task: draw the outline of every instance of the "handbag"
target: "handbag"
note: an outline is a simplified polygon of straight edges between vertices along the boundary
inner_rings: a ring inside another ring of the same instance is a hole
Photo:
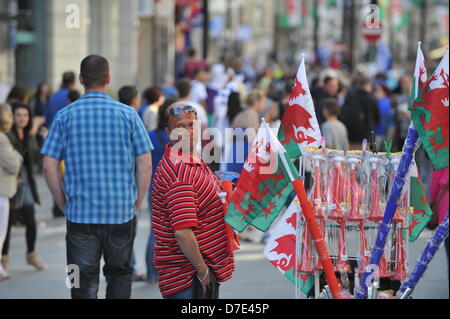
[[[25,198],[23,189],[22,185],[21,185],[17,187],[17,190],[15,194],[10,200],[10,209],[15,210],[19,209],[24,206]],[[22,176],[22,172],[24,168],[22,167],[19,173],[19,176]]]
[[[17,189],[16,193],[10,201],[10,209],[14,210],[18,210],[26,206],[33,205],[34,200],[29,183],[29,178],[26,171],[25,167],[22,167],[19,173],[19,176],[22,181],[22,183]]]

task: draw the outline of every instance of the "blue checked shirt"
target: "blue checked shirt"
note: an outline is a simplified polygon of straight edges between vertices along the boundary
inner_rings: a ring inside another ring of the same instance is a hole
[[[135,203],[137,199],[137,188],[135,178],[135,157],[153,151],[153,146],[143,124],[137,112],[132,108],[117,102],[104,93],[98,92],[92,92],[84,95],[77,101],[58,112],[52,125],[41,151],[43,155],[60,160],[64,160],[65,164],[64,189],[68,199],[65,207],[67,219],[71,222],[85,224],[123,224],[132,219],[136,214]]]

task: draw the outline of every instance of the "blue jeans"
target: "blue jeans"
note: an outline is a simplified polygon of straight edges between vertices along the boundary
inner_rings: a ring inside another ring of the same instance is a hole
[[[193,285],[188,288],[180,292],[166,296],[164,296],[164,299],[172,300],[173,299],[194,299],[195,292],[195,288],[194,285]]]
[[[71,295],[73,299],[96,299],[98,291],[100,266],[101,257],[103,256],[106,265],[102,269],[107,282],[106,295],[106,299],[129,299],[131,295],[132,274],[131,257],[136,230],[136,217],[124,224],[114,225],[80,224],[67,221],[67,232],[66,236],[67,248],[67,261],[68,265],[75,265],[79,267],[80,278],[79,283],[79,288],[75,287],[71,288]]]
[[[153,263],[154,251],[155,239],[155,235],[152,226],[148,240],[146,251],[146,255],[147,277],[147,281],[150,282],[156,282],[158,279],[158,272]]]
[[[151,283],[152,282],[156,282],[158,279],[158,272],[156,268],[154,266],[153,260],[154,256],[155,236],[152,223],[152,218],[150,213],[150,219],[151,228],[147,244],[146,251],[146,256],[147,278],[147,282]],[[148,201],[149,209],[151,214],[152,210],[152,201],[151,196],[149,196]],[[150,191],[151,193],[151,188]]]
[[[206,293],[203,292],[203,288],[201,284],[196,275],[194,275],[193,280],[193,284],[188,288],[184,290],[174,294],[169,295],[162,297],[165,299],[219,299],[219,291],[220,283],[216,282],[214,274],[212,277],[213,281],[211,284],[212,290],[207,289]]]

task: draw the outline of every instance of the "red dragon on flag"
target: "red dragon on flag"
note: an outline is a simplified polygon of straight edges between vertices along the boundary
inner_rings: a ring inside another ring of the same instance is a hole
[[[301,148],[310,146],[319,147],[320,145],[321,132],[318,124],[306,74],[304,57],[303,56],[300,65],[283,119],[279,130],[278,137],[280,141],[286,149],[288,157],[292,159],[301,155]]]
[[[427,153],[430,158],[435,169],[438,170],[448,167],[449,163],[449,69],[449,55],[447,51],[438,67],[430,79],[424,85],[410,109],[412,113],[412,120]]]

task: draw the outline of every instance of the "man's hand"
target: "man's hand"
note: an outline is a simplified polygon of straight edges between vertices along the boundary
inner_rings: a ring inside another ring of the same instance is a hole
[[[206,295],[207,291],[207,290],[211,290],[212,279],[211,276],[211,272],[207,266],[206,265],[206,270],[201,272],[197,271],[197,276],[202,285],[203,289],[203,295]]]
[[[59,174],[59,167],[60,161],[56,159],[50,157],[44,156],[43,165],[43,171],[45,179],[58,207],[65,213],[65,208],[66,198],[63,190],[61,178]]]
[[[152,171],[152,166],[151,153],[147,153],[140,156],[136,157],[136,172],[135,176],[137,185],[138,197],[135,204],[136,210],[136,215],[139,216],[139,211],[142,205],[143,200],[144,200],[149,188]]]
[[[185,229],[177,230],[173,233],[175,233],[175,237],[180,248],[184,254],[188,259],[191,263],[197,272],[197,276],[202,285],[203,289],[203,293],[206,294],[207,289],[211,289],[212,274],[205,262],[199,248],[197,240],[193,231],[190,227]]]

